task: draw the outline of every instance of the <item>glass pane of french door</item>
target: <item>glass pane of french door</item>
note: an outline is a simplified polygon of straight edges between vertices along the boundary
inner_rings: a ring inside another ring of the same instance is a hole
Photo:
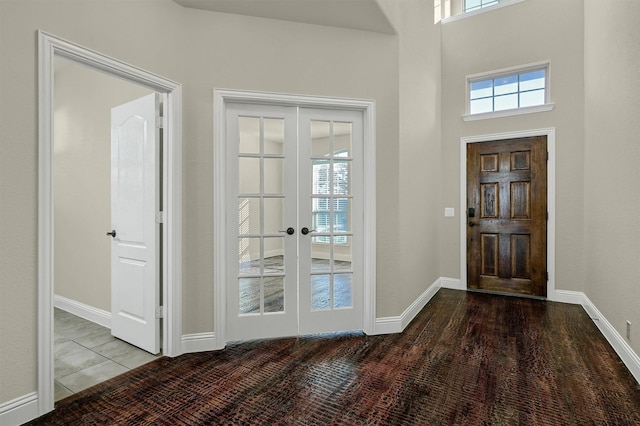
[[[311,172],[311,207],[313,236],[311,242],[311,276],[312,296],[311,311],[352,308],[352,298],[351,281],[349,277],[352,256],[350,243],[351,237],[351,201],[352,197],[350,184],[352,159],[351,155],[352,135],[352,124],[343,122],[312,120],[310,124],[311,138],[313,148],[311,160],[312,168],[307,173]],[[339,276],[335,274],[337,266],[344,272]]]
[[[295,108],[288,108],[252,105],[230,104],[227,109],[227,143],[229,166],[236,177],[227,198],[230,202],[227,217],[236,223],[230,229],[229,241],[233,241],[233,250],[237,253],[228,264],[227,307],[227,337],[232,340],[293,335],[297,334],[297,281],[296,236],[286,232],[289,227],[295,230],[297,218],[296,205],[297,172],[296,155],[297,144]]]

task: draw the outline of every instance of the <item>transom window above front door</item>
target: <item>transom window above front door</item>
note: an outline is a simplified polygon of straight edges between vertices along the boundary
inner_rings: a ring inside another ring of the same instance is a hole
[[[467,90],[467,96],[465,121],[550,110],[554,107],[549,101],[549,63],[541,63],[522,67],[496,71],[468,76],[466,80]]]

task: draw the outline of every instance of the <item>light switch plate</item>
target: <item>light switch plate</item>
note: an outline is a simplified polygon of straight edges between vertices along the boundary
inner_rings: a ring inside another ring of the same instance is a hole
[[[444,212],[445,217],[455,217],[455,209],[453,208],[446,208],[445,207]]]

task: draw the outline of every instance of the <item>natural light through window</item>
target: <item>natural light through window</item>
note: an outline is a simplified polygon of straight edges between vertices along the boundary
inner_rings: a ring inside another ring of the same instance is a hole
[[[464,0],[464,13],[469,12],[480,9],[486,7],[495,5],[499,3],[499,0]]]
[[[349,207],[350,199],[346,197],[349,193],[349,170],[350,162],[346,160],[341,161],[339,157],[347,157],[347,151],[334,153],[334,160],[313,160],[313,194],[331,194],[332,196],[312,198],[312,214],[313,228],[317,233],[342,232],[348,232]],[[313,242],[330,243],[330,236],[315,236]],[[334,236],[334,244],[347,244],[347,236]],[[333,213],[333,229],[331,229],[332,222],[331,217]],[[333,188],[329,187],[333,179]]]
[[[547,104],[547,82],[548,66],[544,65],[536,68],[517,71],[468,79],[468,111],[470,115],[517,109],[543,105]]]

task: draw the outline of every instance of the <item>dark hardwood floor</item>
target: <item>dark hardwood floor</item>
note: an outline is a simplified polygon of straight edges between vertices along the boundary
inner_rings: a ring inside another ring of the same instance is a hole
[[[327,335],[259,341],[235,344],[222,351],[184,355],[180,357],[159,359],[59,402],[55,411],[31,423],[63,425],[77,424],[158,425],[259,424],[331,425],[398,424],[438,425],[640,425],[640,387],[580,306],[518,298],[441,289],[403,333],[383,336],[365,336],[358,334]]]

